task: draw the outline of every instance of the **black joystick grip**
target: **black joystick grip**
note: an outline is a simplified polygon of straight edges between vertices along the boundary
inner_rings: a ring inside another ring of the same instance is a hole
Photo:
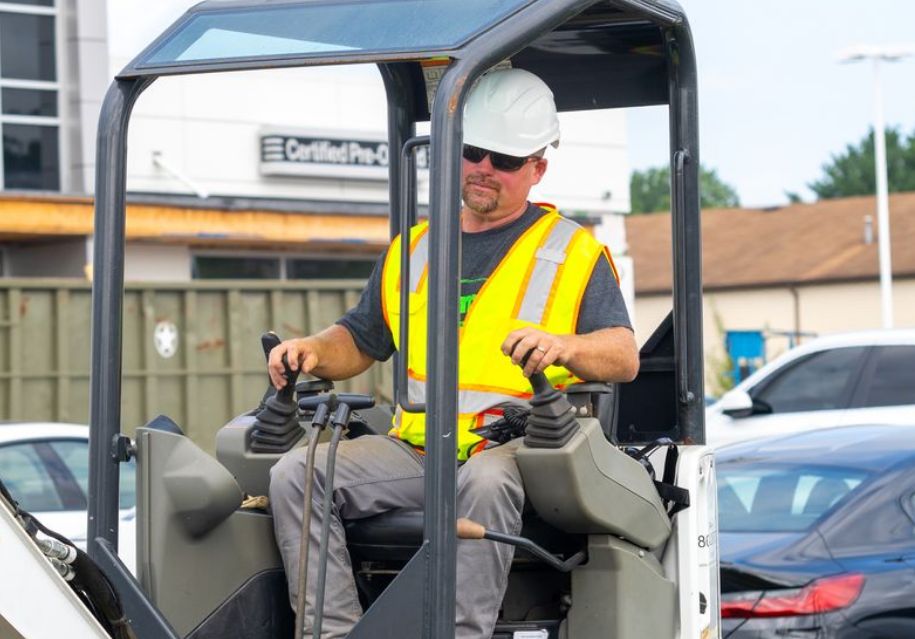
[[[281,340],[277,334],[271,331],[261,334],[261,342],[265,357],[269,362],[269,355],[272,350],[281,343]]]
[[[281,395],[287,398],[291,403],[296,384],[299,373],[299,369],[292,370],[287,357],[287,354],[284,353],[281,360],[283,365],[283,376],[287,383],[277,392],[277,396]]]
[[[538,372],[531,375],[529,379],[532,385],[535,394],[546,393],[554,389],[543,372]]]
[[[284,354],[283,359],[284,373],[287,383],[282,389],[266,397],[256,415],[250,438],[250,447],[253,452],[272,453],[285,452],[301,437],[301,431],[298,427],[295,402],[293,396],[298,371],[292,371]],[[261,342],[268,362],[270,351],[282,342],[274,332],[261,335]]]
[[[532,407],[525,432],[525,445],[534,448],[559,448],[566,444],[578,431],[580,427],[573,413],[573,408],[564,395],[556,390],[541,371],[530,376],[530,380],[535,394],[530,401]],[[529,357],[530,351],[519,365],[523,367]]]

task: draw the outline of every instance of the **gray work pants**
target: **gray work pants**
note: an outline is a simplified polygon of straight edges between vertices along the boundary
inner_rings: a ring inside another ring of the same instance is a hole
[[[329,543],[322,639],[344,638],[362,615],[341,520],[359,519],[396,509],[422,509],[424,501],[423,458],[407,445],[386,436],[366,436],[351,440],[341,440],[337,453]],[[516,534],[520,531],[524,496],[521,478],[515,459],[517,441],[478,453],[460,467],[458,475],[457,516],[470,518],[493,530]],[[485,540],[459,541],[457,547],[456,639],[478,639],[491,637],[506,587],[514,547]],[[290,601],[295,609],[300,535],[302,521],[306,452],[304,448],[298,448],[285,455],[271,470],[270,497],[277,541],[283,560],[289,585]],[[327,444],[317,447],[310,538],[306,600],[306,636],[310,637],[318,567],[318,554],[324,493]]]

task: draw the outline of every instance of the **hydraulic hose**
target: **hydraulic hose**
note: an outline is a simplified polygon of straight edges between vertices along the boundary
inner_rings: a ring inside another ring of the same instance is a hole
[[[303,514],[297,574],[295,637],[299,639],[303,636],[304,626],[309,543],[310,539],[310,524],[312,509],[312,500],[315,457],[319,436],[325,425],[329,416],[328,406],[325,402],[317,407],[313,418],[307,451],[303,503]]]
[[[328,455],[326,467],[322,516],[322,525],[319,549],[319,564],[316,587],[316,593],[315,614],[313,626],[313,639],[320,639],[323,622],[323,611],[325,595],[326,575],[333,494],[336,454],[339,442],[351,416],[351,410],[347,404],[341,402],[330,420],[333,426],[333,431],[328,450]]]

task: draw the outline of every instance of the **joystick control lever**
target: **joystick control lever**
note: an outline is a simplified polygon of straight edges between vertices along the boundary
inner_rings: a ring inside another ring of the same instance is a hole
[[[284,373],[287,383],[280,391],[274,391],[271,385],[257,411],[250,437],[250,451],[260,453],[280,453],[288,451],[301,436],[301,432],[298,426],[295,403],[293,395],[299,371],[293,371],[284,356]],[[260,337],[265,356],[269,361],[269,355],[273,348],[280,344],[280,339],[275,333],[267,332]]]
[[[560,448],[568,442],[580,427],[574,415],[574,409],[565,396],[554,388],[542,371],[531,375],[530,379],[535,395],[530,399],[531,409],[525,431],[525,445],[534,448]],[[520,366],[524,366],[533,349],[523,358]]]
[[[534,542],[527,538],[486,529],[483,525],[466,518],[459,518],[456,523],[458,539],[471,540],[485,539],[518,547],[526,550],[548,565],[561,572],[568,572],[583,562],[587,556],[585,551],[579,551],[566,559],[562,560]]]

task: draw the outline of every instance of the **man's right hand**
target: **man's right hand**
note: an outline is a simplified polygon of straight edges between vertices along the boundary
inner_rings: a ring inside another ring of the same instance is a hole
[[[291,369],[306,374],[312,371],[319,363],[318,357],[316,353],[314,341],[310,338],[296,338],[282,342],[270,351],[268,362],[268,372],[271,382],[278,391],[288,383],[284,374],[283,356],[285,355]]]

